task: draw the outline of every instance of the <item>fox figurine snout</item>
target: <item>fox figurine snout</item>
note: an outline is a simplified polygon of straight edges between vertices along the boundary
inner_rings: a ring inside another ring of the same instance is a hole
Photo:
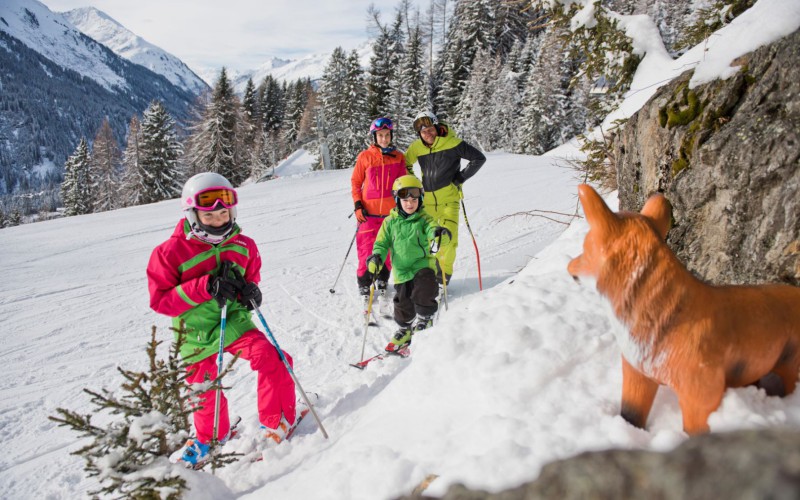
[[[659,194],[650,197],[640,213],[612,212],[598,194],[589,185],[580,185],[578,194],[590,228],[584,240],[583,254],[569,261],[567,270],[576,280],[582,275],[596,278],[598,291],[610,301],[615,314],[628,329],[628,339],[621,339],[623,380],[621,416],[635,426],[644,428],[659,385],[669,386],[678,396],[685,431],[691,435],[709,431],[708,417],[720,404],[726,388],[750,385],[771,373],[780,378],[783,395],[792,393],[796,387],[800,365],[800,288],[787,285],[731,286],[711,286],[694,277],[680,262],[664,241],[670,226],[671,208],[665,197]]]

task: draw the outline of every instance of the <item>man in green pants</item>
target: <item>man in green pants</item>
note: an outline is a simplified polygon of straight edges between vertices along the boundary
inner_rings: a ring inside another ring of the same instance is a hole
[[[437,263],[437,278],[441,284],[442,271],[448,284],[452,275],[458,240],[459,206],[462,196],[461,185],[479,170],[486,160],[483,153],[471,145],[457,137],[450,127],[439,121],[433,113],[425,111],[418,114],[413,123],[414,129],[420,137],[409,146],[405,156],[408,172],[413,175],[413,164],[419,161],[422,181],[426,195],[425,203],[423,209],[436,221],[436,225],[446,227],[452,235],[450,242],[440,248]],[[461,170],[461,159],[469,160],[467,166]]]

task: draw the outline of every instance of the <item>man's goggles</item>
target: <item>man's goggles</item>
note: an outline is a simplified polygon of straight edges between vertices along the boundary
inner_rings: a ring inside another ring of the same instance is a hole
[[[418,133],[424,128],[435,126],[436,124],[431,118],[427,116],[417,118],[413,123],[414,130]]]
[[[402,200],[409,199],[409,198],[414,199],[420,199],[422,196],[422,191],[420,188],[413,187],[409,188],[402,188],[397,191],[397,197]]]
[[[224,187],[212,187],[199,192],[194,196],[195,208],[204,211],[211,211],[223,208],[233,208],[238,202],[236,191],[230,188]]]

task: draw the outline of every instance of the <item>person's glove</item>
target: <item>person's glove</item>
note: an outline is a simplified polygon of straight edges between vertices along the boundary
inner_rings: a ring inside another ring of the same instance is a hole
[[[462,185],[464,184],[465,180],[461,171],[460,171],[456,173],[452,182],[459,189],[461,189]]]
[[[248,310],[254,310],[253,302],[255,302],[255,307],[260,307],[262,300],[262,294],[258,286],[253,282],[248,282],[241,288],[239,301],[244,304]]]
[[[234,278],[230,277],[229,273],[231,269],[232,263],[228,261],[223,261],[222,266],[217,275],[210,278],[207,285],[207,290],[212,297],[216,300],[221,308],[225,305],[226,300],[236,301],[240,287],[238,281]]]
[[[452,235],[450,231],[445,227],[440,226],[435,228],[434,233],[434,238],[431,242],[430,250],[432,254],[437,253],[440,249],[442,242],[442,238],[445,237],[447,238],[445,244],[452,239]]]
[[[254,310],[253,302],[255,302],[255,308],[260,307],[262,302],[262,294],[258,286],[255,282],[247,282],[237,268],[233,268],[232,270],[238,284],[239,292],[238,300],[249,310]]]
[[[367,259],[367,269],[371,274],[375,275],[381,269],[382,265],[382,260],[380,254],[376,253],[372,255]]]
[[[367,213],[363,206],[361,200],[355,202],[355,207],[354,212],[359,223],[364,223],[367,219],[366,220]]]

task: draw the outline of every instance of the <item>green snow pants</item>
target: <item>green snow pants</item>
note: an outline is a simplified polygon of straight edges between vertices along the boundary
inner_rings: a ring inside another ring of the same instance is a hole
[[[431,193],[425,193],[424,199],[423,210],[433,218],[438,226],[446,227],[453,235],[448,244],[443,243],[438,253],[434,256],[445,274],[451,276],[453,272],[453,267],[456,256],[456,251],[458,244],[458,235],[461,193],[454,183]]]

